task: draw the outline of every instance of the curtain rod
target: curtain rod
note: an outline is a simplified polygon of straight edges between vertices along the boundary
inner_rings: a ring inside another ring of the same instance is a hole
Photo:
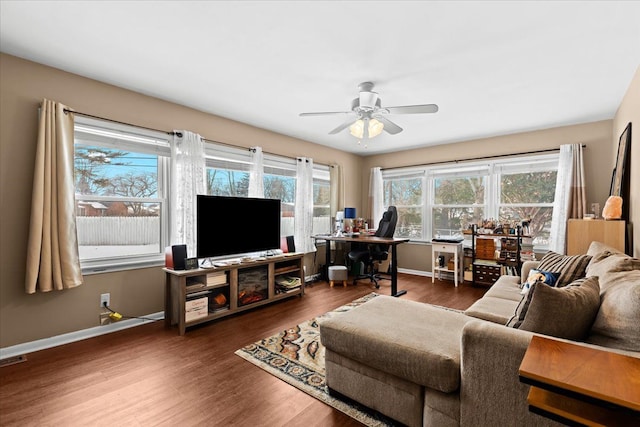
[[[524,155],[533,154],[537,154],[551,152],[555,152],[560,150],[560,148],[556,148],[552,149],[547,149],[505,154],[487,156],[472,158],[458,159],[425,163],[406,165],[390,168],[381,168],[381,170],[386,170],[411,167],[424,166],[436,165],[443,164],[456,163],[470,161],[491,159]],[[582,148],[586,148],[588,146],[585,144],[581,144]]]
[[[168,131],[147,127],[129,123],[107,118],[89,114],[65,108],[63,112],[82,116],[101,120],[106,121],[113,123],[136,127],[156,132],[165,133],[168,135],[183,137],[181,132]],[[256,151],[253,147],[248,148],[229,143],[203,138],[203,141],[209,143],[225,145],[230,147],[237,148],[246,149],[250,151]],[[296,160],[296,157],[287,156],[279,154],[268,152],[263,151],[264,154],[268,154],[276,156],[284,157]]]

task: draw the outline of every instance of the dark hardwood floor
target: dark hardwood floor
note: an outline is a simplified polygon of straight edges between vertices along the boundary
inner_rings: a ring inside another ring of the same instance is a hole
[[[26,362],[0,368],[0,426],[32,425],[151,426],[231,425],[249,426],[356,426],[360,423],[238,357],[233,352],[241,347],[330,310],[376,290],[364,280],[356,286],[330,288],[326,282],[317,282],[307,287],[305,297],[296,297],[187,330],[186,336],[179,336],[176,328],[166,329],[161,321],[29,354]],[[431,282],[431,278],[400,274],[398,288],[409,290],[402,298],[460,309],[465,309],[484,294],[486,288],[474,288],[467,282],[455,288],[452,282]],[[389,281],[382,281],[379,293],[390,294]]]

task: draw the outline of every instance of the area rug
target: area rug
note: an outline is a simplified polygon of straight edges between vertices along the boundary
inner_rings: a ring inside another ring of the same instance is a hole
[[[393,421],[374,411],[346,398],[340,398],[329,395],[325,380],[325,350],[320,341],[318,321],[322,319],[334,317],[352,309],[379,295],[372,293],[350,303],[283,331],[238,350],[234,353],[271,374],[368,426],[394,426]]]

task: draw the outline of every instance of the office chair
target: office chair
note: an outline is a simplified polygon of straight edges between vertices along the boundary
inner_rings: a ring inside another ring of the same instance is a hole
[[[359,275],[354,280],[354,286],[357,280],[368,278],[373,282],[376,288],[380,287],[378,280],[382,279],[374,267],[374,263],[388,259],[389,253],[389,245],[379,244],[356,244],[348,254],[348,257],[353,263],[364,262],[366,274]],[[379,223],[378,228],[374,236],[379,237],[393,237],[398,219],[396,206],[389,206]]]

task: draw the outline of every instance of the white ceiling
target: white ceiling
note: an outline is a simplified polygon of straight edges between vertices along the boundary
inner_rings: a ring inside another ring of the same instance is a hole
[[[640,62],[640,1],[507,2],[503,1],[444,2],[426,1],[213,1],[0,1],[0,51],[111,84],[294,137],[365,155],[612,118]],[[298,117],[299,112],[347,111],[362,81],[373,81],[384,106],[436,103],[441,108],[437,114],[387,116],[406,130],[394,136],[385,133],[361,146],[346,130],[334,136],[327,133],[344,121],[344,117]]]

